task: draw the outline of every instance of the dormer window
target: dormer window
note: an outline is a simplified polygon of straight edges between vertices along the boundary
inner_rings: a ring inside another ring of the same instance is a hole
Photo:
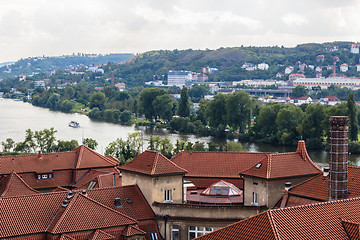
[[[42,174],[37,174],[37,179],[40,180],[52,179],[53,178],[53,174],[51,173],[40,173]]]

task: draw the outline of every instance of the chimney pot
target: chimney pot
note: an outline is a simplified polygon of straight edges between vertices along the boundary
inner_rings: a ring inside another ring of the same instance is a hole
[[[285,182],[285,190],[287,191],[292,187],[292,183],[290,182]]]
[[[41,158],[42,156],[42,155],[41,151],[38,151],[38,158]]]

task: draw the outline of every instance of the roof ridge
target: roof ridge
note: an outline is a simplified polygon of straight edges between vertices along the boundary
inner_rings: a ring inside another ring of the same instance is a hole
[[[151,172],[150,171],[151,175],[155,174],[155,169],[156,171],[157,164],[159,160],[159,152],[156,152],[155,155],[155,157]]]
[[[268,180],[269,179],[271,178],[270,174],[271,176],[272,162],[272,155],[270,154],[271,155],[267,155],[267,162],[268,164],[266,176]]]
[[[38,191],[30,187],[15,171],[12,171],[9,176],[9,178],[8,178],[6,183],[6,187],[1,195],[2,196],[4,196],[9,190],[12,183],[11,179],[17,179],[21,181],[27,188],[35,193],[39,193]],[[26,195],[28,195],[27,193]]]
[[[61,215],[59,219],[58,219],[54,225],[50,230],[52,232],[56,232],[56,230],[59,226],[62,221],[71,207],[75,202],[79,197],[80,193],[76,193],[70,201],[69,205],[65,207],[64,211],[63,211],[60,213]],[[50,223],[46,230],[47,231],[48,231],[51,225],[53,220],[55,220],[57,215],[58,213],[59,215],[59,210],[63,207],[61,206],[60,205],[59,209],[54,216],[53,219]],[[76,197],[77,199],[75,199]]]
[[[29,153],[27,154],[22,154],[14,155],[10,155],[0,156],[0,159],[3,158],[20,157],[36,156],[39,154],[37,153]],[[77,152],[73,150],[71,151],[58,152],[46,153],[40,153],[43,155],[54,155],[63,154]]]
[[[79,148],[79,153],[77,157],[77,161],[76,164],[75,169],[78,169],[82,160],[83,150],[82,146],[77,147]]]
[[[275,239],[280,239],[279,232],[278,234],[278,229],[277,229],[275,221],[272,215],[272,213],[269,209],[267,212],[268,219],[274,234]]]

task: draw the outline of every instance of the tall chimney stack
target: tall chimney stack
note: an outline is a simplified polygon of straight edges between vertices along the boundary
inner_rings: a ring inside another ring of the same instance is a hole
[[[349,118],[346,116],[331,116],[329,120],[330,128],[330,162],[329,195],[329,199],[332,200],[344,199],[348,197],[347,186],[347,179],[348,171],[347,167],[348,151],[348,128]]]

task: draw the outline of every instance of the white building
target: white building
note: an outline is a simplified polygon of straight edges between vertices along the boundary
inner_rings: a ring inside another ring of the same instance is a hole
[[[125,91],[126,87],[126,84],[122,82],[118,83],[116,83],[115,86],[116,87],[120,90],[118,91]]]
[[[87,71],[90,71],[94,73],[100,73],[104,74],[104,69],[100,68],[96,66],[92,67],[88,67]]]
[[[192,73],[189,71],[182,71],[184,70],[178,71],[174,71],[170,70],[168,73],[168,86],[174,86],[181,87],[185,85],[187,81],[191,81],[192,79]]]
[[[280,81],[270,80],[240,80],[242,81],[237,81],[232,83],[233,86],[242,85],[253,87],[262,87],[266,86],[266,87],[275,85],[279,85],[283,82]]]
[[[359,50],[360,44],[352,44],[351,49],[351,53],[355,54],[359,54]]]
[[[322,90],[323,89],[326,89],[332,85],[343,87],[346,87],[352,89],[360,89],[360,78],[351,78],[335,77],[331,77],[329,78],[307,78],[295,80],[294,79],[293,84],[294,86],[301,85],[305,86],[309,88],[320,86]]]
[[[35,88],[39,87],[45,89],[45,81],[35,81],[34,84],[34,88]]]
[[[268,70],[269,69],[269,65],[265,63],[261,63],[257,65],[257,68],[261,70]]]
[[[26,81],[26,74],[21,74],[19,77],[19,81]]]
[[[293,67],[292,66],[288,66],[287,68],[286,66],[285,73],[286,74],[291,74],[293,70]]]
[[[345,63],[344,63],[340,65],[340,71],[343,72],[347,72],[348,70],[348,65]]]
[[[358,73],[360,70],[360,64],[357,64],[356,67]]]

